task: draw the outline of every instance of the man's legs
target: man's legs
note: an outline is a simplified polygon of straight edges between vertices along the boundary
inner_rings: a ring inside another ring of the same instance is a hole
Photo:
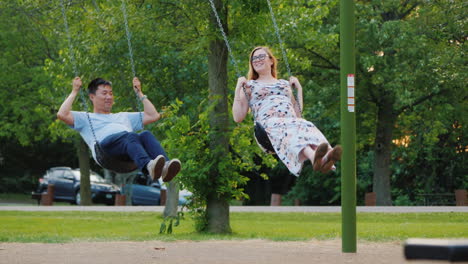
[[[167,161],[162,171],[162,178],[164,182],[171,181],[177,174],[181,169],[181,162],[177,159],[173,159],[169,161],[169,159],[167,155],[158,140],[154,136],[150,131],[144,131],[139,134],[142,143],[145,149],[149,154],[152,158],[158,155],[163,155]]]
[[[148,154],[151,159],[153,159],[160,155],[162,155],[165,157],[166,161],[169,160],[168,157],[160,143],[154,136],[150,131],[145,130],[139,134],[138,135],[143,147]]]
[[[139,134],[132,132],[126,132],[126,131],[113,134],[105,138],[100,144],[104,151],[110,155],[117,156],[126,155],[132,159],[135,162],[139,169],[146,173],[155,174],[150,176],[158,178],[161,175],[164,164],[165,157],[160,157],[163,159],[154,159],[158,157],[158,154],[154,157],[150,155],[158,152],[156,152],[149,154],[145,148],[140,138]],[[155,171],[155,173],[151,173],[146,166],[152,161],[151,171]],[[158,145],[160,146],[156,139],[155,139]],[[163,153],[159,153],[165,155],[164,151]]]
[[[155,180],[162,176],[163,181],[166,182],[171,181],[181,169],[181,162],[177,159],[173,159],[166,163],[168,159],[167,155],[159,142],[150,131],[144,131],[139,134],[132,132],[122,132],[111,135],[105,138],[101,143],[101,147],[110,155],[127,155],[137,164],[138,168],[145,173],[149,173],[152,179]]]

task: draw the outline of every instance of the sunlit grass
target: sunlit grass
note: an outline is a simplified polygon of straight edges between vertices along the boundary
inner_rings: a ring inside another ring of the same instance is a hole
[[[173,234],[159,234],[159,227],[163,220],[161,213],[141,212],[37,212],[0,211],[0,242],[36,242],[55,243],[79,241],[134,241],[157,240],[171,241],[176,240],[240,239],[265,239],[279,241],[292,241],[316,239],[337,239],[341,237],[341,215],[337,213],[231,213],[230,222],[233,233],[225,235],[199,234],[194,231],[194,222],[189,216],[182,220],[180,226],[173,228]],[[410,237],[441,238],[468,238],[468,213],[357,213],[357,225],[358,239],[368,241],[401,241]]]

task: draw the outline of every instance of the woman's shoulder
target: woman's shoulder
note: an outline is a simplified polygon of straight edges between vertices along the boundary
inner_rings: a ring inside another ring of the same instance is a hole
[[[252,79],[251,79],[247,81],[247,85],[252,85],[256,83],[256,80]]]
[[[289,84],[289,82],[288,81],[283,79],[279,79],[274,82],[264,82],[252,79],[247,82],[248,85],[255,85],[268,86],[280,84]]]

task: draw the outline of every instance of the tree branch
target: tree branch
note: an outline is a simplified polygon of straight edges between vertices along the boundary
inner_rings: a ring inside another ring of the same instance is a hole
[[[339,70],[340,68],[340,67],[332,62],[327,58],[326,58],[320,54],[312,50],[310,50],[311,53],[315,55],[315,56],[320,58],[322,60],[326,62],[329,66],[322,66],[322,68],[334,69]]]
[[[336,66],[325,65],[315,64],[313,63],[310,65],[318,68],[327,69],[332,69],[339,70],[339,68],[334,67]]]
[[[412,103],[408,105],[404,106],[403,106],[399,109],[398,109],[394,112],[398,115],[405,111],[405,110],[410,109],[432,98],[440,95],[448,91],[447,89],[443,89],[435,93],[429,94],[425,96],[423,96],[416,100]]]
[[[402,19],[409,15],[417,6],[421,4],[420,2],[417,2],[415,3],[408,9],[399,15],[400,19]]]

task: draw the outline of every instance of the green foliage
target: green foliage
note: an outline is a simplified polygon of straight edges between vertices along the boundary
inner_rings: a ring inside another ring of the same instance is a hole
[[[49,110],[50,98],[45,97],[41,92],[51,84],[42,68],[42,62],[54,55],[53,50],[54,40],[49,41],[50,31],[42,30],[42,26],[48,26],[50,21],[41,24],[44,15],[40,7],[37,3],[28,1],[22,5],[15,1],[1,1],[0,6],[0,47],[2,54],[0,61],[0,69],[3,77],[0,86],[0,99],[3,103],[0,107],[0,137],[13,139],[23,145],[28,145],[32,142],[44,139],[47,135],[47,122],[43,120],[50,120]]]
[[[198,228],[203,227],[204,210],[208,196],[214,191],[218,197],[225,197],[229,200],[234,199],[240,200],[247,197],[242,186],[246,184],[249,179],[240,173],[259,168],[253,161],[253,157],[261,155],[259,148],[252,141],[251,133],[252,129],[251,125],[240,125],[230,129],[230,152],[225,154],[221,157],[217,156],[216,150],[209,149],[210,133],[214,133],[210,129],[209,118],[215,106],[207,103],[204,99],[197,108],[198,116],[192,119],[187,115],[179,113],[184,105],[181,101],[177,100],[164,110],[164,122],[160,122],[157,126],[158,131],[164,131],[164,139],[162,143],[167,151],[169,156],[178,158],[183,161],[183,168],[177,178],[183,188],[194,193],[188,207],[199,223],[197,224]],[[263,165],[270,166],[276,162],[271,156],[264,155]],[[220,172],[214,179],[210,176],[213,170]]]
[[[339,169],[335,172],[325,174],[313,171],[312,166],[307,161],[300,176],[297,180],[295,185],[285,198],[285,202],[292,204],[293,200],[298,199],[300,200],[301,205],[340,205],[341,189],[340,185],[341,183]]]
[[[467,80],[466,67],[460,60],[463,56],[464,41],[459,41],[461,32],[453,26],[466,23],[459,9],[467,5],[460,2],[446,1],[427,2],[409,1],[394,1],[384,3],[380,1],[358,1],[357,6],[356,40],[358,81],[357,110],[358,138],[364,139],[357,146],[363,151],[368,151],[372,146],[376,127],[375,118],[377,111],[389,112],[396,117],[397,122],[393,126],[393,137],[397,147],[393,150],[391,168],[393,173],[390,178],[393,188],[392,192],[399,204],[410,204],[420,201],[419,193],[452,192],[466,177],[462,170],[466,154],[465,148],[466,142],[464,125],[460,125],[460,120],[467,121],[459,111],[466,109],[467,90],[463,87]],[[451,128],[457,126],[458,131]],[[358,109],[368,110],[363,112]]]
[[[164,217],[164,219],[162,223],[161,224],[159,234],[172,234],[173,230],[173,227],[176,227],[180,225],[180,221],[184,219],[183,206],[179,212],[178,211],[176,216],[172,216]]]

